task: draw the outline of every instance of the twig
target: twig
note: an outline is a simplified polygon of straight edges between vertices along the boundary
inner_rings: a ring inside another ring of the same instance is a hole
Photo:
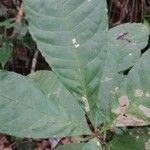
[[[15,18],[16,22],[16,23],[20,23],[23,17],[24,11],[23,3],[21,3],[21,5],[16,16],[16,20]],[[15,29],[14,29],[12,34],[11,37],[11,38],[15,37],[16,33]]]
[[[34,73],[36,68],[37,60],[39,54],[39,50],[36,50],[32,60],[31,73]]]
[[[24,10],[23,3],[21,3],[21,5],[18,11],[18,13],[16,17],[16,21],[17,23],[21,22],[22,18],[23,18]]]

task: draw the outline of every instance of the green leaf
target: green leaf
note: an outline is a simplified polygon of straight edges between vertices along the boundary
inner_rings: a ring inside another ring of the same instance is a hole
[[[67,111],[68,115],[72,121],[73,119],[77,125],[82,126],[82,129],[86,131],[82,131],[83,133],[78,134],[78,135],[85,134],[84,132],[86,132],[86,134],[89,134],[91,133],[89,129],[87,123],[86,125],[86,120],[85,115],[81,108],[75,99],[67,90],[63,85],[57,78],[53,72],[47,71],[39,71],[34,74],[34,73],[28,76],[36,83],[37,83],[38,88],[41,89],[41,90],[44,94],[48,96],[49,100],[55,100],[55,102],[57,105],[57,106],[61,108],[63,105],[63,108]]]
[[[98,100],[97,105],[98,106],[97,115],[98,125],[103,122],[111,122],[114,118],[113,114],[111,112],[111,108],[112,110],[115,105],[117,108],[118,104],[118,100],[120,95],[123,91],[122,88],[124,89],[124,81],[126,77],[126,76],[123,75],[123,71],[127,69],[131,69],[131,67],[135,65],[139,60],[141,55],[141,50],[146,47],[148,40],[149,35],[149,31],[147,27],[139,23],[139,24],[134,23],[132,24],[127,23],[118,26],[109,30],[109,38],[107,55],[105,61],[105,65],[103,71],[103,76],[102,78],[100,87]],[[138,32],[141,31],[143,32]]]
[[[127,23],[120,25],[113,28],[109,30],[109,34],[108,53],[107,59],[109,59],[109,64],[105,64],[108,65],[112,74],[118,72],[120,72],[127,69],[135,64],[139,59],[141,55],[141,50],[145,48],[147,45],[149,36],[149,32],[148,28],[144,25],[140,23]],[[111,63],[110,61],[111,59]]]
[[[114,136],[112,141],[109,142],[107,150],[149,150],[150,146],[150,138],[149,134],[150,130],[148,129],[136,128],[138,129],[131,129],[127,131],[120,135],[116,135]]]
[[[81,143],[83,144],[80,143],[76,144],[72,144],[61,146],[60,145],[57,149],[56,147],[56,150],[102,150],[101,144],[96,140],[98,139],[93,139],[87,143]]]
[[[14,26],[15,22],[15,18],[11,18],[7,19],[5,21],[1,22],[0,23],[0,27],[6,27],[4,28],[8,29]]]
[[[90,134],[90,132],[85,119],[84,113],[77,103],[76,104],[74,99],[60,83],[52,72],[45,72],[50,77],[47,79],[43,79],[45,84],[49,84],[48,95],[44,90],[39,88],[39,84],[35,83],[33,80],[15,73],[10,72],[0,71],[0,132],[9,134],[20,137],[44,138],[51,137],[57,137],[72,136],[84,134]],[[67,103],[64,107],[60,101],[63,101],[64,99],[70,103],[75,107],[71,109],[67,108]],[[37,74],[35,74],[34,77],[39,79],[39,74],[45,74],[42,72]],[[54,84],[58,86],[53,89]],[[80,115],[76,116],[79,112]],[[61,93],[56,93],[59,92]]]
[[[125,78],[122,84],[122,86],[118,91],[116,98],[112,104],[112,112],[117,115],[114,120],[114,125],[117,126],[139,126],[150,125],[150,80],[149,78],[150,70],[149,66],[150,62],[150,51],[149,49],[146,53],[145,52],[136,64],[135,64],[129,73]]]
[[[115,115],[110,112],[113,107],[118,101],[118,96],[115,92],[119,89],[124,89],[124,85],[121,83],[126,79],[123,75],[123,71],[131,67],[138,62],[141,54],[141,49],[147,46],[149,31],[147,27],[141,24],[129,24],[129,23],[121,25],[109,30],[109,34],[107,34],[108,27],[106,8],[106,2],[101,0],[94,0],[90,1],[80,0],[68,0],[64,1],[56,0],[46,0],[42,1],[38,0],[26,0],[24,1],[29,24],[30,31],[40,50],[53,70],[69,91],[82,103],[85,110],[92,122],[98,126],[103,122],[109,122],[113,120]]]
[[[5,65],[9,59],[12,53],[12,43],[11,43],[7,41],[2,43],[2,47],[0,47],[0,62],[2,66],[3,69]]]
[[[135,125],[150,125],[150,77],[149,79],[150,69],[149,65],[150,63],[150,48],[141,58],[139,61],[133,68],[130,72],[125,83],[125,89],[127,94],[128,100],[128,105],[125,112],[130,115],[130,114],[134,116],[132,117],[138,118],[140,122],[137,122],[137,124],[132,124]]]
[[[100,83],[100,77],[102,74],[103,60],[104,60],[107,41],[107,32],[108,28],[107,15],[107,10],[106,1],[102,0],[37,0],[25,0],[24,3],[27,16],[29,23],[29,29],[33,37],[37,44],[40,51],[53,70],[69,91],[79,100],[80,104],[82,103],[85,110],[88,114],[93,122],[95,122],[96,106],[99,85]]]

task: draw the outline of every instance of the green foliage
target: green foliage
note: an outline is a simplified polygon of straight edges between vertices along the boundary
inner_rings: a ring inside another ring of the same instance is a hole
[[[82,1],[80,0],[63,2],[55,1],[57,2],[49,1],[40,1],[42,0],[30,1],[26,0],[25,2],[26,12],[29,20],[31,20],[30,23],[29,28],[33,37],[46,60],[50,65],[59,78],[70,92],[77,98],[80,103],[83,103],[83,101],[87,101],[87,105],[85,108],[88,113],[88,115],[95,124],[96,118],[96,114],[95,109],[97,101],[98,89],[100,82],[100,77],[102,74],[103,61],[106,53],[105,50],[105,41],[107,41],[107,30],[108,28],[106,6],[106,2],[102,0],[86,1]],[[42,4],[45,11],[40,10]],[[98,12],[102,16],[97,16]]]
[[[103,71],[103,75],[101,81],[97,105],[98,105],[98,111],[100,115],[101,113],[100,120],[103,121],[111,122],[113,118],[112,119],[113,115],[111,113],[111,109],[113,109],[116,105],[116,108],[119,107],[118,101],[120,96],[126,96],[124,85],[124,79],[125,81],[127,77],[128,76],[124,75],[124,71],[129,69],[133,70],[130,68],[135,65],[137,63],[141,56],[141,49],[143,49],[147,44],[149,32],[147,28],[144,25],[140,24],[128,24],[128,23],[113,28],[109,30],[108,48]],[[138,31],[141,30],[142,34]]]
[[[20,137],[25,137],[42,138],[51,136],[55,137],[73,136],[81,134],[90,134],[86,121],[84,117],[84,113],[75,100],[70,94],[62,85],[57,79],[53,73],[49,73],[41,75],[40,74],[34,75],[35,81],[28,78],[15,73],[0,71],[0,82],[1,80],[0,89],[0,107],[1,105],[0,114],[1,121],[0,124],[0,131],[6,133]],[[69,101],[68,104],[70,103],[69,108],[66,109],[67,101]],[[44,83],[45,76],[50,77]],[[41,87],[40,80],[43,84]],[[37,79],[39,83],[35,80]]]
[[[12,53],[12,43],[9,41],[7,40],[3,41],[3,39],[1,44],[0,51],[0,62],[2,66],[3,69],[5,65],[9,59]]]
[[[15,18],[8,18],[10,19],[6,19],[5,21],[0,22],[0,27],[5,27],[5,29],[8,29],[14,26],[15,25],[14,20],[15,22]]]
[[[37,138],[75,136],[80,136],[84,135],[88,136],[88,142],[61,146],[56,149],[61,150],[66,149],[95,150],[103,150],[101,149],[115,150],[119,147],[126,149],[137,149],[137,147],[132,147],[131,143],[137,143],[137,135],[141,141],[141,149],[144,149],[145,144],[149,144],[148,130],[142,130],[142,132],[130,135],[131,130],[127,131],[122,135],[118,135],[114,132],[116,128],[130,126],[141,126],[150,125],[150,77],[149,79],[150,70],[149,66],[150,62],[150,52],[149,48],[143,55],[141,51],[146,47],[148,42],[149,30],[145,25],[138,23],[127,23],[108,30],[106,2],[103,0],[25,0],[24,2],[26,13],[29,23],[29,30],[39,49],[54,72],[46,71],[41,71],[30,75],[26,77],[13,73],[2,71],[0,73],[0,131],[6,133],[21,137],[28,137]],[[112,140],[107,141],[107,133],[111,131],[113,133]],[[126,141],[130,144],[121,145]]]
[[[108,143],[109,147],[108,145],[108,150],[141,150],[146,149],[144,150],[149,150],[150,142],[149,138],[149,134],[148,134],[150,130],[149,128],[147,128],[143,130],[136,128],[138,129],[134,129],[128,130],[124,132],[124,131],[119,135],[115,135],[113,139],[109,145]]]

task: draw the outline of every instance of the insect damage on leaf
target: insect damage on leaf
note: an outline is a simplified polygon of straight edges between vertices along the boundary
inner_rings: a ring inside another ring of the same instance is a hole
[[[147,117],[150,117],[150,109],[149,108],[144,106],[145,105],[140,105],[139,108]]]
[[[145,92],[141,89],[136,89],[135,92],[135,97],[138,98],[142,98],[144,96],[148,98],[149,96],[150,98],[150,93],[149,92],[143,93]]]
[[[118,127],[134,126],[143,126],[148,124],[143,120],[139,118],[138,118],[135,116],[127,114],[123,114],[125,115],[119,115],[114,122],[113,126]]]
[[[74,38],[73,37],[72,42],[75,48],[77,48],[81,45],[78,43],[77,42],[75,38]]]
[[[125,111],[129,105],[129,101],[127,96],[121,96],[119,99],[119,107],[117,109],[113,109],[112,112],[114,112],[116,114],[124,114],[125,112]]]
[[[128,32],[126,32],[120,35],[115,39],[120,40],[124,40],[130,43],[131,41],[132,40],[128,39],[127,34],[128,36]]]
[[[144,95],[144,93],[142,89],[136,89],[135,92],[135,97],[143,97]]]
[[[133,115],[127,114],[126,111],[127,107],[128,109],[129,104],[129,100],[127,96],[121,96],[119,99],[119,107],[117,109],[113,109],[112,112],[114,112],[114,113],[119,115],[115,120],[113,124],[113,126],[119,127],[130,126],[141,126],[146,125],[146,122],[143,120]],[[146,110],[144,109],[144,111],[148,111]]]

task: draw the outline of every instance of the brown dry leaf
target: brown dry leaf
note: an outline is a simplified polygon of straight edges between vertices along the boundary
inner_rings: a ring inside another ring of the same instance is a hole
[[[6,137],[5,135],[0,135],[0,150],[4,150],[5,148],[6,143],[8,146],[9,142]],[[10,149],[9,148],[9,150],[10,150]]]

